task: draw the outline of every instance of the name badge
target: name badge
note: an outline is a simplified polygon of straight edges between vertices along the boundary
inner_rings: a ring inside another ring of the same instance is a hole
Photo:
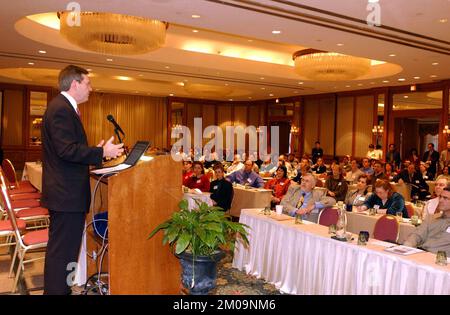
[[[197,180],[196,183],[199,184],[201,183],[201,180]]]
[[[419,180],[414,181],[417,183],[415,184],[419,184],[420,183]]]
[[[374,205],[374,207],[373,208],[377,210],[381,207],[378,205]]]
[[[361,201],[365,201],[365,198],[361,196],[362,197],[357,198],[357,200]]]
[[[214,190],[217,190],[218,188],[217,184],[216,186],[213,187]]]
[[[246,180],[250,183],[251,183],[251,179],[249,178]]]
[[[450,233],[450,226],[449,226],[446,231],[448,233]]]

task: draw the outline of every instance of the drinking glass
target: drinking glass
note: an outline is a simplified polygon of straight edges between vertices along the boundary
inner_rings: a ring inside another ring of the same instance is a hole
[[[401,223],[403,218],[403,213],[401,212],[396,212],[396,217],[398,222]]]
[[[302,215],[300,214],[296,214],[295,219],[295,224],[300,224],[304,223],[302,221]]]
[[[443,266],[446,266],[447,264],[447,256],[445,251],[438,251],[436,255],[436,264]]]
[[[327,233],[331,234],[335,234],[336,232],[336,224],[331,224],[329,227],[329,232]]]
[[[358,238],[358,245],[366,245],[366,244],[368,240],[368,232],[366,231],[360,231]]]

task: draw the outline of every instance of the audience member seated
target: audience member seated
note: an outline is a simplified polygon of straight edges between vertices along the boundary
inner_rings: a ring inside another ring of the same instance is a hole
[[[388,179],[384,173],[383,167],[381,162],[379,161],[375,161],[374,164],[373,168],[374,172],[371,178],[371,180],[370,184],[373,186],[378,179]]]
[[[417,169],[420,165],[420,161],[421,163],[420,157],[419,157],[417,149],[413,148],[410,151],[408,158],[405,160],[409,160],[410,162],[410,163],[414,164]]]
[[[415,165],[411,163],[408,168],[401,171],[399,175],[394,178],[394,181],[400,184],[405,183],[411,185],[411,198],[416,199],[425,200],[429,193],[429,186],[425,181],[420,173],[416,171]],[[412,198],[416,196],[418,198]]]
[[[375,150],[376,153],[378,157],[378,160],[382,160],[383,158],[383,151],[381,145],[376,145]]]
[[[233,183],[237,183],[243,185],[248,185],[255,188],[261,188],[264,186],[264,182],[262,178],[256,173],[253,170],[254,162],[250,160],[246,160],[244,164],[244,169],[234,172],[231,174],[227,176],[227,181],[228,180]]]
[[[439,202],[439,198],[441,194],[444,189],[450,182],[448,179],[443,177],[436,180],[435,184],[434,193],[434,198],[427,201],[425,205],[423,210],[422,217],[425,218],[429,215],[431,215],[435,214]]]
[[[450,176],[449,172],[450,170],[449,171],[450,166],[447,166],[443,168],[441,174],[437,176],[436,181],[439,178],[448,178],[446,179],[450,180]]]
[[[444,169],[444,167],[448,167],[450,164],[450,141],[447,141],[447,148],[441,152],[440,157],[439,163],[440,169]]]
[[[428,216],[424,222],[412,232],[404,243],[404,245],[411,247],[420,247],[430,252],[437,253],[437,251],[445,251],[447,256],[450,256],[450,235],[449,231],[450,221],[450,185],[447,185],[443,190],[440,196],[436,214]]]
[[[312,167],[312,171],[316,173],[317,174],[321,174],[326,173],[327,170],[322,158],[318,158],[317,161],[317,163]]]
[[[227,176],[233,173],[234,172],[242,170],[244,168],[244,164],[241,161],[241,157],[239,154],[235,154],[234,157],[233,163],[227,168]]]
[[[400,153],[396,150],[396,145],[394,144],[390,144],[389,146],[389,150],[386,155],[386,163],[392,164],[390,165],[393,166],[394,171],[396,171],[400,169],[401,161]]]
[[[264,187],[265,189],[269,189],[273,191],[272,196],[271,202],[272,206],[278,205],[280,202],[282,198],[287,192],[288,189],[290,185],[290,181],[287,176],[287,171],[286,167],[282,166],[281,166],[277,168],[276,173],[276,177],[272,179],[267,182],[266,183]]]
[[[204,175],[204,170],[203,166],[201,162],[196,161],[194,162],[193,163],[193,174],[188,178],[186,182],[186,186],[191,189],[199,189],[203,192],[209,192],[210,188],[210,181],[208,177]]]
[[[389,181],[393,181],[393,178],[398,174],[392,170],[392,165],[388,163],[385,163],[384,168],[384,173],[386,177]]]
[[[332,173],[327,179],[325,183],[325,187],[327,190],[327,195],[334,198],[337,201],[344,201],[347,193],[348,187],[347,183],[343,176],[343,172],[341,168],[337,163],[332,166]]]
[[[204,160],[204,167],[208,169],[212,167],[218,162],[219,162],[218,156],[216,152],[210,152],[210,153],[205,155]]]
[[[373,144],[369,144],[369,148],[367,154],[366,152],[366,157],[370,160],[379,160],[382,158],[377,154],[379,153],[375,150],[375,146]]]
[[[370,165],[370,163],[368,158],[364,158],[362,161],[362,166],[361,171],[369,176],[370,180],[374,172],[373,168]]]
[[[342,160],[340,164],[341,167],[346,173],[351,171],[352,166],[350,162],[350,155],[345,155],[342,159]]]
[[[224,169],[221,163],[216,163],[213,168],[215,174],[216,180],[212,181],[210,185],[210,190],[211,194],[210,197],[212,200],[214,205],[220,207],[226,211],[230,209],[233,196],[233,188],[231,183],[224,178]]]
[[[357,208],[358,211],[365,211],[370,208],[386,209],[386,214],[394,215],[395,216],[397,212],[402,212],[404,219],[409,217],[407,210],[405,206],[405,201],[402,195],[394,191],[392,186],[389,181],[385,180],[380,180],[375,183],[374,189],[374,193],[369,196],[363,205]],[[385,211],[377,211],[381,213]]]
[[[263,176],[273,176],[275,173],[277,169],[277,165],[274,163],[273,163],[270,155],[266,155],[266,156],[263,163],[260,168],[260,174]]]
[[[346,173],[346,181],[347,181],[351,184],[356,184],[360,175],[364,174],[360,169],[357,161],[356,160],[352,160],[351,163],[351,169],[350,171]]]
[[[184,186],[187,186],[187,182],[189,178],[193,175],[192,166],[192,161],[188,160],[184,161],[183,162],[183,167],[182,182]]]
[[[428,165],[426,163],[422,162],[421,162],[419,167],[419,171],[422,176],[424,180],[433,180],[434,178],[433,174],[428,171]]]
[[[310,173],[308,173],[303,175],[300,185],[292,183],[291,184],[286,195],[282,199],[280,203],[283,207],[283,212],[290,215],[290,216],[301,215],[303,219],[313,222],[317,222],[319,211],[324,208],[333,206],[336,202],[334,198],[326,196],[326,191],[321,189],[314,190],[316,181],[315,177]]]
[[[312,150],[312,164],[316,164],[318,159],[323,157],[323,150],[320,146],[320,142],[318,141],[315,142],[315,146]]]
[[[284,165],[285,166],[288,172],[288,174],[292,172],[292,166],[290,162],[288,160],[285,155],[281,154],[283,155],[280,155],[278,160],[283,162],[285,163],[281,165]],[[278,165],[279,167],[280,165],[280,164]]]
[[[356,183],[356,188],[352,190],[349,190],[345,198],[345,204],[348,206],[360,206],[364,204],[371,193],[369,188],[368,181],[368,176],[365,174],[361,174],[358,178],[357,185]],[[349,211],[352,209],[348,207]]]
[[[298,183],[302,182],[301,181],[301,179],[304,174],[310,173],[311,169],[310,164],[309,166],[309,161],[305,159],[302,159],[302,161],[299,165],[300,167],[301,168],[297,170],[297,175],[291,180]]]

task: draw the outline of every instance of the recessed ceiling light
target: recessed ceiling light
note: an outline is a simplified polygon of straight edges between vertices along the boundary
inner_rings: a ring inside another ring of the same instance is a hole
[[[229,101],[233,101],[233,99],[229,99]]]
[[[279,30],[274,30],[273,29],[272,34],[279,34],[282,32]]]
[[[165,66],[165,69],[170,69],[170,66]]]
[[[225,82],[225,86],[228,86],[230,84],[226,83]]]
[[[299,86],[300,85],[304,84],[304,82],[298,82]]]
[[[343,46],[345,44],[341,43],[338,43],[337,46]]]
[[[262,80],[266,79],[264,77],[260,77],[261,81]]]
[[[46,54],[47,52],[44,50],[39,50],[38,53],[42,54]]]
[[[186,79],[182,80],[185,82],[188,82],[188,80]]]
[[[436,78],[438,76],[436,75],[430,75],[430,78]]]
[[[95,89],[95,91],[100,91],[100,89]]]
[[[360,86],[364,86],[363,85],[362,83],[360,83],[356,85]]]
[[[299,92],[297,91],[292,92],[295,94],[296,94]]]
[[[112,77],[118,80],[125,81],[129,81],[133,80],[133,78],[126,76],[116,76]]]
[[[193,31],[192,29],[192,32],[197,33],[200,31],[194,29]]]
[[[405,81],[405,78],[400,78],[397,80],[401,82]]]
[[[368,0],[369,3],[377,3],[380,1],[378,0]]]
[[[344,86],[347,88],[348,88],[352,87],[349,85]]]
[[[384,80],[381,82],[385,83],[389,83],[389,80]]]
[[[275,95],[271,93],[268,95],[272,97]]]
[[[85,69],[89,72],[93,70],[90,68]]]
[[[437,20],[441,23],[445,23],[448,22],[448,19],[444,18]]]
[[[142,74],[137,75],[140,77],[141,77],[145,76]]]
[[[419,76],[415,76],[414,79],[417,79],[415,80],[422,78]]]
[[[246,40],[249,42],[253,42],[253,40],[251,39]]]
[[[391,54],[388,56],[392,57],[396,57],[396,54]]]
[[[406,99],[410,97],[407,95],[402,96]]]
[[[252,97],[248,97],[248,99],[252,99]]]
[[[193,17],[191,18],[197,19],[201,17],[200,15],[194,14],[190,16]]]
[[[111,58],[107,58],[106,61],[111,62],[114,60]]]
[[[34,65],[36,63],[32,62],[28,62],[28,65]]]
[[[435,66],[439,65],[439,63],[437,62],[433,62],[432,65]]]
[[[374,82],[370,82],[371,85],[372,83],[372,85],[376,83]]]
[[[174,96],[174,94],[172,93],[170,93],[169,96]]]
[[[265,90],[265,87],[261,87],[261,90]]]
[[[279,103],[279,99],[278,98],[274,101],[277,103]]]
[[[135,91],[135,93],[139,93],[139,91]]]

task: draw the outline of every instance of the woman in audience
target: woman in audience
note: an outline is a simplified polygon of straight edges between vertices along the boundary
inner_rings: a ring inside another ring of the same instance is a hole
[[[274,206],[279,204],[282,198],[287,192],[290,182],[287,175],[287,169],[285,166],[281,166],[277,168],[276,173],[276,177],[272,179],[267,182],[266,183],[264,187],[265,189],[269,189],[273,191],[271,203],[273,207]]]
[[[397,175],[392,169],[392,165],[388,163],[386,163],[385,166],[384,173],[387,179],[389,179],[389,181],[392,181],[395,176]]]
[[[450,180],[449,168],[450,168],[449,166],[445,166],[442,170],[441,174],[439,175],[438,176],[436,179],[437,180],[441,178],[447,178],[445,179]]]
[[[226,211],[230,209],[233,196],[233,188],[231,183],[224,178],[224,169],[221,163],[216,163],[213,167],[215,174],[216,180],[212,181],[210,185],[210,190],[211,194],[210,197],[212,200],[214,205],[219,207]]]
[[[326,172],[326,166],[325,166],[322,158],[318,158],[317,161],[317,163],[312,167],[312,171],[315,172],[317,173],[315,174],[322,174]]]
[[[417,149],[413,148],[410,151],[410,153],[407,159],[408,160],[413,164],[414,164],[417,169],[420,165],[421,159],[418,154]]]
[[[208,177],[204,175],[204,170],[203,166],[201,162],[195,161],[193,164],[193,173],[187,180],[185,186],[186,186],[191,189],[199,189],[203,192],[209,192],[210,186],[210,181]]]
[[[184,161],[183,162],[183,167],[182,182],[184,186],[186,186],[188,179],[193,175],[192,168],[192,161],[188,160]]]
[[[345,204],[349,207],[347,207],[351,212],[351,207],[348,206],[359,206],[363,205],[366,200],[371,193],[370,191],[369,193],[369,183],[368,176],[365,174],[361,174],[358,178],[357,185],[356,183],[356,188],[352,190],[349,190],[347,194],[345,200]]]
[[[360,206],[356,209],[359,211],[365,211],[370,208],[378,208],[377,211],[379,213],[384,213],[395,216],[397,212],[402,212],[404,219],[409,217],[407,210],[405,206],[405,202],[404,197],[400,194],[396,192],[388,180],[380,180],[375,183],[374,193],[369,196],[362,206]]]
[[[332,174],[328,178],[325,183],[325,188],[327,188],[327,195],[332,197],[338,201],[344,201],[348,189],[348,185],[343,176],[343,172],[341,168],[337,163],[332,166]]]

